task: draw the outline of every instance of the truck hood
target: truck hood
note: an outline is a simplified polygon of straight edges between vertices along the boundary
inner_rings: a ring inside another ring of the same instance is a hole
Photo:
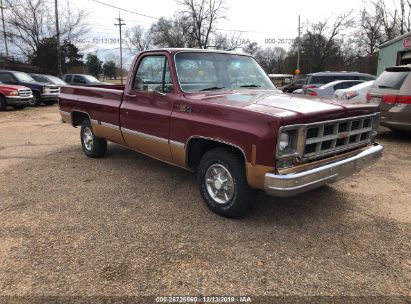
[[[0,85],[0,92],[2,89],[9,90],[17,90],[22,89],[26,90],[30,88],[18,85],[1,84]]]
[[[340,101],[332,99],[325,99],[317,98],[305,95],[301,96],[293,96],[277,91],[258,90],[253,89],[249,90],[216,92],[209,92],[201,94],[191,94],[186,97],[196,100],[218,104],[229,107],[240,108],[246,110],[265,114],[282,118],[286,124],[308,123],[371,114],[378,112],[378,105],[372,104],[367,104],[349,101]]]

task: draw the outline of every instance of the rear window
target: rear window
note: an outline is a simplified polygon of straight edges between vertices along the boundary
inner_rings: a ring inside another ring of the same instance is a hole
[[[374,86],[383,89],[390,89],[399,90],[409,73],[408,71],[401,71],[395,72],[385,71],[380,75],[376,81],[375,80]]]

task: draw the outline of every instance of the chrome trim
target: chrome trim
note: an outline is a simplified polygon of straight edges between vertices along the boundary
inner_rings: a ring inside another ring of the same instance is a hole
[[[116,130],[120,130],[120,127],[117,125],[116,125],[109,123],[101,121],[98,123],[102,126],[110,128]]]
[[[184,148],[185,146],[185,144],[184,143],[172,140],[169,140],[169,144],[174,146],[178,148]]]
[[[294,158],[297,157],[302,161],[306,161],[328,156],[333,154],[338,153],[362,146],[372,143],[373,137],[372,133],[369,139],[351,144],[344,145],[343,147],[334,149],[324,153],[320,153],[306,157],[304,157],[304,151],[307,144],[306,135],[306,130],[311,127],[319,126],[323,126],[329,124],[342,123],[340,122],[352,121],[358,119],[372,118],[372,122],[369,129],[370,132],[375,132],[375,122],[379,119],[380,113],[378,112],[373,114],[367,115],[357,116],[339,119],[330,120],[326,121],[322,121],[306,124],[299,124],[280,127],[277,136],[276,152],[276,156],[277,160]],[[279,142],[280,134],[284,131],[291,130],[296,129],[298,132],[297,145],[297,149],[294,153],[281,155],[279,151]],[[336,139],[331,137],[325,139],[327,140]]]
[[[97,124],[98,126],[98,121],[94,119],[90,119],[90,122],[93,126],[93,124]]]
[[[197,138],[209,140],[225,144],[233,147],[238,149],[242,152],[244,159],[245,163],[245,167],[247,167],[247,158],[245,153],[243,149],[239,146],[223,140],[214,138],[201,136],[197,135],[192,135],[194,136],[190,136],[187,140],[185,146],[186,164],[188,163],[188,158],[187,160],[188,155],[187,150],[189,146],[190,141],[195,138]]]
[[[133,130],[126,128],[121,127],[120,129],[122,132],[127,133],[130,135],[138,136],[139,137],[149,140],[156,141],[162,143],[167,143],[168,145],[168,139],[151,135]]]
[[[376,144],[354,156],[312,169],[298,173],[282,175],[271,173],[267,173],[265,176],[265,183],[264,187],[266,192],[271,195],[281,197],[287,197],[299,194],[319,187],[328,184],[332,183],[349,176],[374,163],[383,156],[383,146]]]
[[[19,96],[5,96],[6,99],[10,99],[25,100],[23,101],[33,98],[33,95],[26,96],[22,96],[18,95]]]

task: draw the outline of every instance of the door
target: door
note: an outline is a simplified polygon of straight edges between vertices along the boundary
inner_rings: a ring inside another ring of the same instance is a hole
[[[120,110],[120,115],[122,130],[125,141],[128,146],[138,151],[163,160],[168,161],[172,160],[169,143],[170,123],[170,118],[172,110],[173,102],[172,96],[173,88],[168,60],[165,55],[146,55],[139,60],[137,70],[134,75],[130,90],[124,94],[124,100]]]

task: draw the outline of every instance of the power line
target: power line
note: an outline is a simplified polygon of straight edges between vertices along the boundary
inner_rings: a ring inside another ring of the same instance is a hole
[[[160,18],[155,17],[140,13],[126,9],[109,4],[98,0],[89,0],[106,6],[120,10],[126,12],[137,15],[144,17],[153,19],[158,20],[160,20]]]

